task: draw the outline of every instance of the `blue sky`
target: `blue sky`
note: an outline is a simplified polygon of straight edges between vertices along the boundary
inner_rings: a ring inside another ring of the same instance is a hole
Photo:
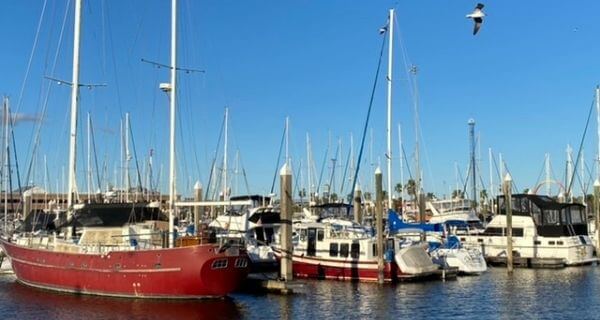
[[[465,174],[468,161],[467,119],[475,118],[481,139],[481,168],[488,186],[488,147],[502,154],[518,188],[533,188],[543,167],[544,153],[550,153],[556,179],[564,176],[566,146],[570,143],[577,152],[598,79],[600,47],[597,43],[600,25],[594,23],[600,4],[594,1],[550,2],[493,1],[485,3],[488,16],[478,36],[472,36],[472,22],[464,17],[477,3],[473,1],[351,1],[180,1],[180,65],[206,70],[206,74],[181,74],[179,96],[178,189],[185,193],[197,179],[206,185],[225,106],[229,106],[231,115],[230,160],[238,148],[252,193],[267,193],[270,189],[285,116],[290,116],[290,153],[296,171],[302,158],[306,165],[305,136],[307,132],[312,136],[315,165],[319,171],[331,135],[334,146],[341,137],[344,158],[347,154],[352,133],[358,150],[381,42],[377,29],[385,23],[389,7],[397,8],[393,126],[402,123],[406,152],[412,164],[414,139],[413,110],[405,65],[417,64],[422,138],[422,157],[426,191],[444,195],[455,185],[455,162]],[[140,165],[150,149],[155,150],[155,173],[163,164],[162,189],[166,190],[168,122],[168,99],[157,89],[160,82],[168,82],[168,71],[140,62],[141,58],[165,63],[169,61],[170,5],[169,1],[85,1],[81,62],[81,82],[109,84],[106,88],[82,89],[80,124],[85,124],[85,113],[91,112],[96,130],[98,162],[105,163],[111,183],[119,169],[119,119],[129,111]],[[67,1],[48,1],[28,77],[24,80],[44,1],[4,1],[0,15],[0,35],[5,46],[0,52],[0,92],[10,96],[13,110],[27,114],[39,114],[49,86],[48,115],[44,121],[33,183],[43,184],[42,155],[47,155],[51,190],[61,187],[62,168],[67,164],[69,89],[44,79],[44,74],[71,80],[72,8],[68,16],[61,45],[57,45]],[[385,74],[381,72],[370,126],[374,131],[373,160],[385,160]],[[34,122],[21,122],[15,131],[21,169],[28,166]],[[597,146],[595,113],[584,145],[586,161],[591,168]],[[80,190],[85,190],[85,127],[80,126],[78,181]],[[368,139],[361,179],[368,186],[371,174]],[[394,181],[399,180],[397,133],[394,129]],[[60,49],[54,73],[52,67],[56,48]],[[239,193],[246,192],[240,176]],[[408,62],[403,59],[401,47],[407,52]]]

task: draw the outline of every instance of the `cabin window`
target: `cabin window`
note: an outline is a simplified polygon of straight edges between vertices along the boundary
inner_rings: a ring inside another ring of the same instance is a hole
[[[376,243],[373,243],[372,248],[372,254],[374,257],[378,256],[377,245]]]
[[[265,237],[266,244],[271,244],[273,241],[274,236],[274,232],[273,228],[266,228],[264,229]]]
[[[348,257],[349,251],[349,244],[345,243],[341,243],[343,244],[340,244],[340,251],[339,253],[340,257]]]
[[[523,237],[524,230],[522,229],[524,228],[512,228],[512,236],[517,237]]]
[[[317,240],[319,241],[323,241],[324,237],[324,233],[323,229],[318,229],[317,234]]]
[[[339,248],[339,244],[337,243],[330,243],[330,247],[329,252],[330,257],[337,257],[338,255]]]
[[[544,225],[558,225],[559,223],[559,211],[557,210],[544,210],[543,215],[543,219]]]
[[[305,229],[301,229],[299,230],[300,232],[300,241],[306,241],[307,234],[307,230]]]
[[[535,240],[534,241],[534,245],[541,245],[541,241]]]
[[[557,245],[563,245],[564,244],[563,241],[557,241]]]
[[[237,258],[235,262],[235,267],[238,268],[246,268],[248,263],[248,260],[244,258]]]
[[[574,206],[570,208],[571,218],[571,223],[574,224],[581,224],[585,222],[585,221],[582,216],[582,212],[579,207],[576,207]]]
[[[228,259],[219,259],[214,261],[213,262],[211,268],[214,269],[220,269],[227,268],[228,261],[226,260]]]
[[[360,244],[358,243],[352,243],[351,248],[351,257],[355,259],[358,259],[360,255]]]
[[[501,236],[503,235],[503,231],[502,228],[491,227],[487,227],[489,228],[486,228],[483,234],[483,235],[488,236]]]
[[[262,227],[256,227],[255,230],[256,238],[259,243],[265,242],[265,238],[264,234],[263,229]]]
[[[555,245],[555,241],[549,241],[548,244],[551,245]]]

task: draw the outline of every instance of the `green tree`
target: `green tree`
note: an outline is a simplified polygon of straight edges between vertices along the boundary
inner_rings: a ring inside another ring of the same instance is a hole
[[[452,191],[452,198],[463,199],[464,199],[464,192],[462,190],[458,189]]]
[[[332,202],[336,202],[338,199],[338,195],[336,193],[332,193],[330,196],[331,203]]]
[[[409,179],[406,185],[406,190],[408,194],[409,195],[414,199],[416,196],[416,192],[417,192],[416,188],[416,184],[414,180],[413,179]]]
[[[402,195],[403,189],[403,185],[400,183],[398,183],[396,184],[394,189],[396,193],[400,196]]]
[[[372,199],[372,194],[369,192],[365,192],[364,195],[365,200],[367,201],[371,201]]]
[[[430,192],[429,192],[426,194],[426,198],[429,200],[431,200],[435,198],[435,197],[434,193]]]

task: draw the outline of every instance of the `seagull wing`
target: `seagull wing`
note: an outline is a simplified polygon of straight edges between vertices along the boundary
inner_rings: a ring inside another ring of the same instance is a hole
[[[474,26],[473,35],[476,35],[480,28],[483,21],[483,19],[481,18],[474,18],[475,25]]]

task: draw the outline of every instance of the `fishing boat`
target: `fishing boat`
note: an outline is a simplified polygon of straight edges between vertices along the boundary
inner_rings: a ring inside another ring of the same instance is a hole
[[[512,235],[514,263],[526,267],[557,267],[588,264],[597,262],[598,258],[594,256],[594,246],[588,234],[585,208],[582,204],[574,203],[561,203],[547,196],[530,194],[514,194],[512,198]],[[482,233],[460,235],[460,240],[468,246],[479,247],[490,264],[506,264],[507,242],[506,232],[507,226],[505,197],[500,195],[497,199],[498,203],[497,213]]]
[[[211,243],[179,247],[174,247],[175,179],[175,145],[176,69],[176,24],[177,0],[172,1],[171,83],[167,86],[171,95],[170,126],[170,189],[168,247],[158,247],[152,244],[140,245],[133,229],[126,226],[118,227],[84,228],[81,237],[67,233],[44,236],[23,235],[15,240],[8,238],[1,239],[0,244],[11,262],[17,281],[30,286],[63,292],[137,298],[167,298],[180,299],[224,296],[232,292],[246,277],[248,270],[248,258],[244,249],[226,244]],[[73,75],[71,101],[71,128],[70,132],[68,214],[72,216],[74,211],[76,147],[77,127],[77,113],[79,85],[79,50],[82,4],[82,0],[76,0],[75,8]]]

